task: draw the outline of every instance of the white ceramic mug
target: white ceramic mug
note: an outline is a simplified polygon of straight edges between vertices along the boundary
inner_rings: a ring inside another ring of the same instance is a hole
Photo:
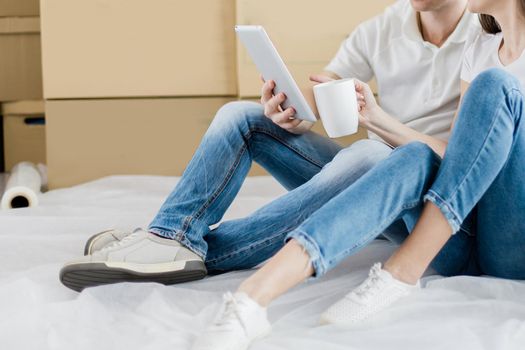
[[[355,88],[355,84],[354,79],[341,79],[319,84],[314,86],[314,95],[318,111],[324,127],[329,137],[334,138],[354,134],[358,131],[359,121],[359,114]]]

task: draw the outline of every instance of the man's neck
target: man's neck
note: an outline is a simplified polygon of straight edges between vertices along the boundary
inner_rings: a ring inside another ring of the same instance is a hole
[[[449,37],[454,31],[461,20],[466,10],[467,1],[454,1],[449,5],[437,10],[432,11],[418,12],[418,19],[421,33],[424,40],[435,45],[435,46],[440,47],[446,42]]]

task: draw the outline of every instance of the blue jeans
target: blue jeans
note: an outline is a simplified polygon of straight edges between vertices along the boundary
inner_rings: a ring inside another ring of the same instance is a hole
[[[492,69],[481,74],[473,81],[465,97],[443,161],[427,145],[415,142],[396,149],[391,155],[313,214],[296,229],[288,234],[287,239],[297,239],[309,253],[317,277],[321,275],[345,258],[363,247],[385,230],[396,227],[390,239],[401,242],[413,228],[421,213],[425,198],[441,209],[455,233],[431,264],[442,275],[483,274],[506,278],[525,279],[525,138],[522,120],[524,102],[520,82],[502,70]]]
[[[362,140],[345,149],[328,139],[312,132],[301,135],[289,133],[273,123],[263,115],[263,108],[260,104],[249,102],[232,102],[220,109],[174,191],[169,196],[149,227],[149,231],[167,238],[175,239],[204,258],[209,272],[215,273],[237,269],[251,268],[268,259],[283,246],[285,236],[324,204],[355,181],[392,152],[390,147],[378,141]],[[237,194],[254,160],[259,163],[285,187],[289,192],[245,218],[223,222],[211,231],[209,227],[219,222]]]

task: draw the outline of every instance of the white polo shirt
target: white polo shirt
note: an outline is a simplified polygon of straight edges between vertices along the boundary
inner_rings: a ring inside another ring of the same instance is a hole
[[[460,74],[464,53],[480,32],[480,26],[477,16],[467,12],[449,38],[440,48],[423,40],[418,26],[416,13],[408,0],[400,0],[386,9],[384,13],[363,23],[344,41],[335,57],[325,69],[336,74],[342,78],[357,78],[363,81],[369,81],[375,76],[377,81],[380,105],[386,112],[408,126],[422,133],[443,139],[448,139],[452,121],[459,102],[460,92]],[[379,137],[369,132],[371,138]]]

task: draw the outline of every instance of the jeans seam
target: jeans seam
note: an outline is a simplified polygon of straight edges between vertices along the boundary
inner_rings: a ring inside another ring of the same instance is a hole
[[[241,157],[247,149],[246,145],[244,145],[237,154],[235,161],[230,168],[227,173],[224,179],[219,187],[205,203],[192,215],[186,216],[181,228],[180,232],[174,231],[179,237],[179,242],[185,241],[188,242],[190,241],[185,238],[191,223],[194,219],[198,219],[203,214],[205,210],[211,206],[217,197],[223,192],[226,187],[226,184],[230,181],[234,171],[240,162]],[[192,250],[196,250],[193,246]]]
[[[284,234],[293,231],[293,229],[288,229],[275,234],[271,236],[265,238],[265,239],[254,242],[247,246],[242,247],[242,248],[229,253],[227,255],[223,255],[215,258],[211,260],[207,260],[205,264],[215,265],[219,263],[230,259],[234,256],[246,251],[250,250],[254,248],[275,240]]]
[[[469,170],[467,172],[464,176],[461,182],[457,185],[455,190],[453,192],[449,197],[449,199],[452,197],[456,196],[456,195],[461,189],[471,172],[472,172],[475,165],[479,159],[482,151],[485,149],[482,147],[476,155],[476,156],[469,166]],[[496,122],[496,120],[495,116],[499,113],[501,109],[501,104],[497,109],[492,116],[494,119],[490,126],[489,130],[493,131],[493,127]],[[489,132],[483,141],[483,146],[487,142],[488,138],[491,136],[492,132]]]
[[[230,168],[224,180],[221,184],[218,189],[196,212],[193,216],[188,216],[184,222],[181,229],[182,234],[186,233],[192,221],[199,218],[209,206],[211,206],[217,197],[223,192],[226,187],[226,184],[230,181],[235,169],[236,169],[240,162],[240,158],[249,147],[245,144],[238,153],[235,162]],[[268,130],[261,128],[255,127],[250,129],[247,133],[243,135],[247,143],[252,138],[253,134],[257,132],[265,134],[273,138],[282,144],[295,152],[305,159],[321,169],[324,167],[313,159],[309,157],[297,148],[286,142],[277,135]]]
[[[183,240],[193,220],[201,217],[205,210],[211,206],[215,200],[224,190],[231,179],[235,169],[238,167],[241,157],[248,148],[249,151],[248,141],[252,138],[253,134],[258,132],[269,136],[276,140],[314,165],[322,169],[323,165],[313,159],[297,148],[291,145],[274,133],[266,129],[256,127],[248,128],[248,132],[243,135],[246,141],[246,142],[238,153],[234,162],[228,171],[223,181],[219,187],[205,203],[192,215],[186,217],[183,223],[180,231],[175,233],[180,234],[181,240]]]
[[[288,143],[270,130],[264,129],[259,127],[255,127],[251,129],[250,128],[250,133],[254,133],[258,132],[264,134],[265,134],[273,138],[282,144],[286,147],[292,150],[308,161],[322,169],[324,165],[320,163],[310,157],[303,152],[299,149]]]

